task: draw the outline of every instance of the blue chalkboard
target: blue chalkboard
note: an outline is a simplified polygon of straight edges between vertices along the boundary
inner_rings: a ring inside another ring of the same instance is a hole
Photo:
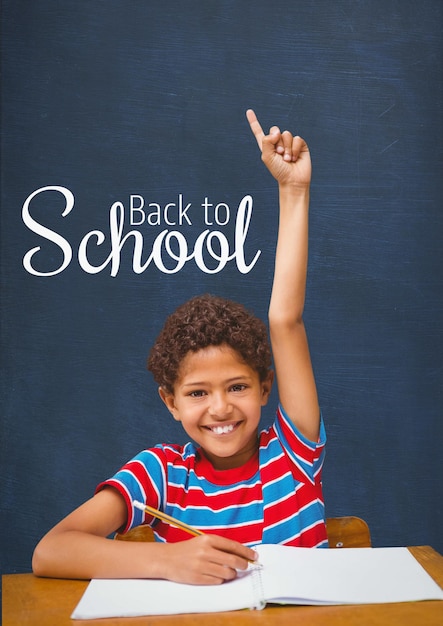
[[[314,168],[311,198],[310,263],[305,316],[328,438],[324,481],[327,515],[357,514],[369,522],[374,546],[428,544],[443,552],[441,465],[443,364],[442,219],[442,2],[319,0],[315,2],[217,1],[127,3],[116,1],[3,0],[2,10],[1,317],[1,565],[4,572],[28,572],[34,544],[55,522],[91,495],[96,485],[142,448],[163,441],[185,441],[181,427],[166,414],[145,366],[148,350],[166,315],[192,294],[210,292],[238,299],[266,320],[276,233],[277,189],[262,165],[244,116],[248,107],[254,108],[265,126],[277,123],[302,135],[310,144]],[[121,247],[112,251],[110,230],[121,228]],[[229,247],[230,259],[220,260],[209,248]],[[245,208],[250,223],[238,221],[239,206]],[[134,252],[136,241],[143,251],[139,259]],[[262,416],[268,424],[272,408]]]

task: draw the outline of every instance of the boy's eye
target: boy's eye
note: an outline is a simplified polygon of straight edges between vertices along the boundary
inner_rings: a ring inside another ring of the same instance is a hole
[[[206,393],[202,390],[194,390],[189,393],[189,396],[195,398],[203,396]]]
[[[244,384],[240,384],[240,383],[232,386],[231,389],[232,391],[237,392],[245,390],[247,386]]]

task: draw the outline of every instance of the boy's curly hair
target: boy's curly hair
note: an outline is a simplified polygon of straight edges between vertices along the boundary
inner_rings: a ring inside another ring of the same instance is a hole
[[[150,352],[146,366],[152,373],[156,382],[168,393],[172,393],[177,380],[180,364],[189,351],[194,352],[206,347],[226,344],[235,350],[249,366],[259,374],[260,381],[265,380],[271,365],[271,352],[265,323],[247,310],[243,305],[217,296],[206,294],[191,299],[178,307],[167,319]]]

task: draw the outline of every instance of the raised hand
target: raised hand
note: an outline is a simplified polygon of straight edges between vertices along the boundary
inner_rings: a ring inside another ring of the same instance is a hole
[[[294,136],[287,130],[281,132],[277,126],[271,127],[269,134],[265,134],[253,110],[249,109],[246,114],[251,130],[255,137],[262,154],[262,160],[280,185],[288,185],[298,187],[308,187],[311,179],[311,162],[309,149],[305,141],[300,136]]]

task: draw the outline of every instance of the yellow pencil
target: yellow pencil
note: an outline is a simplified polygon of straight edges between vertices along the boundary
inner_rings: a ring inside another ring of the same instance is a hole
[[[134,507],[145,512],[178,528],[194,536],[204,535],[205,533],[167,514],[141,502],[134,500],[133,503]],[[249,563],[261,569],[261,565],[256,561],[248,560]]]
[[[178,528],[183,530],[188,533],[194,536],[197,536],[205,534],[203,532],[190,526],[183,522],[165,513],[138,501],[133,501],[133,506],[145,512]]]

